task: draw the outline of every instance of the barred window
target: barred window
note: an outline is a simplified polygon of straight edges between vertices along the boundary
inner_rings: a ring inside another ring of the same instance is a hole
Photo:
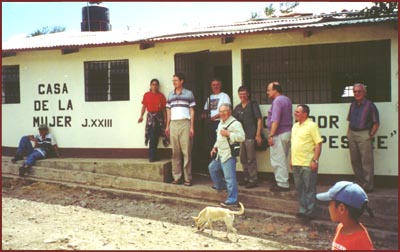
[[[379,41],[357,42],[286,47],[242,50],[243,84],[250,88],[253,99],[263,104],[271,103],[265,93],[267,84],[275,80],[282,84],[283,92],[296,104],[304,103],[311,104],[336,103],[349,102],[352,98],[352,85],[356,83],[362,83],[368,86],[368,98],[376,102],[390,101],[391,97],[390,70],[390,40]],[[351,86],[351,92],[348,91]]]
[[[2,102],[3,104],[7,104],[20,103],[20,82],[19,69],[19,65],[12,65],[10,66],[2,66]]]
[[[85,101],[120,101],[129,100],[129,64],[128,60],[114,60],[110,61],[96,61],[84,62],[85,76]]]

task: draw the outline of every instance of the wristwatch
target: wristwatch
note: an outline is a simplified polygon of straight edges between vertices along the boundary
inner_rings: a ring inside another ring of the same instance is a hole
[[[318,160],[314,159],[311,161],[315,163],[318,164]]]

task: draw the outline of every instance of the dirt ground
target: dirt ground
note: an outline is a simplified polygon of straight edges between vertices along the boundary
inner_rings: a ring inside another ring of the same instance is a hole
[[[185,207],[162,203],[152,199],[142,200],[119,196],[105,192],[89,190],[81,188],[21,180],[3,178],[2,189],[2,249],[48,249],[55,250],[68,249],[72,250],[115,249],[137,250],[154,249],[185,250],[201,249],[248,250],[252,249],[273,250],[315,249],[326,250],[330,247],[331,230],[321,231],[307,224],[283,223],[273,218],[261,219],[249,214],[237,217],[234,225],[240,235],[237,243],[233,234],[225,239],[226,228],[224,222],[218,222],[215,226],[214,238],[210,236],[210,231],[199,232],[194,228],[191,216],[197,216],[200,210],[189,206]]]

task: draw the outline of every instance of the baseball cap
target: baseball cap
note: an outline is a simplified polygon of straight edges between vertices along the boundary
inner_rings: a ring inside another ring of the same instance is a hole
[[[327,201],[336,200],[358,209],[361,209],[365,202],[368,202],[368,197],[364,190],[357,184],[352,182],[346,181],[339,181],[332,187],[326,192],[317,194],[316,196],[318,200],[323,201]]]
[[[43,129],[48,129],[48,126],[44,124],[41,124],[38,129],[40,130]]]

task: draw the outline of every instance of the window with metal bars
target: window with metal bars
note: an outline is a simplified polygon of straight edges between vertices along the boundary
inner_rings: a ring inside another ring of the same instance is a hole
[[[129,63],[127,59],[125,60],[97,61],[84,62],[85,76],[85,101],[120,101],[129,100]]]
[[[11,65],[9,66],[2,66],[2,104],[11,104],[20,103],[20,82],[19,65]]]
[[[284,94],[288,96],[294,104],[306,103],[311,104],[336,103],[349,102],[352,98],[347,91],[348,87],[356,83],[362,83],[368,86],[368,98],[377,102],[390,101],[391,97],[390,68],[390,40],[343,43],[285,47],[242,50],[243,84],[250,87],[252,98],[262,104],[270,104],[271,102],[266,95],[266,85],[274,80],[281,83]]]

